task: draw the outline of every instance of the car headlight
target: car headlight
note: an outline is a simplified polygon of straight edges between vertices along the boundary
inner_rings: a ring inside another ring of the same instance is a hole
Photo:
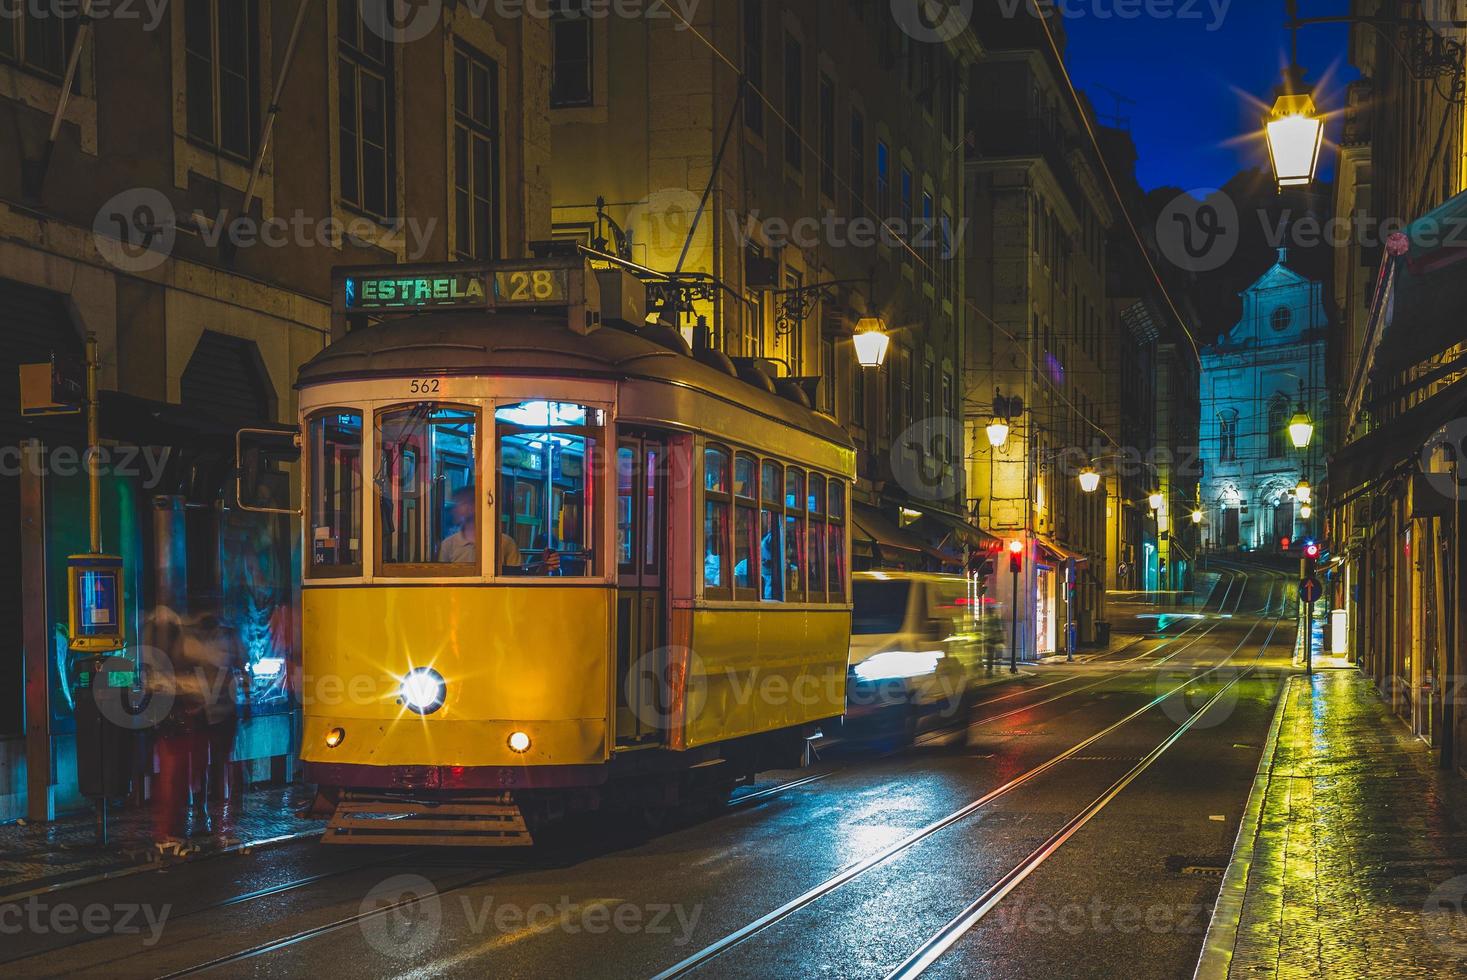
[[[425,667],[411,669],[402,679],[399,692],[399,696],[403,704],[410,710],[422,715],[431,714],[443,706],[446,693],[446,683],[441,675],[434,669]]]
[[[852,671],[861,682],[871,683],[886,680],[909,679],[934,674],[945,655],[941,650],[925,651],[889,651],[877,654],[853,667]]]

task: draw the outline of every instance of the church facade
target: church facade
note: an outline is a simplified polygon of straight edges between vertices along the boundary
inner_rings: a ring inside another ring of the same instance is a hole
[[[1204,547],[1210,550],[1235,551],[1279,550],[1287,538],[1290,544],[1317,533],[1323,519],[1311,494],[1298,491],[1302,483],[1311,488],[1323,479],[1325,455],[1322,444],[1329,401],[1325,371],[1326,319],[1322,283],[1308,279],[1288,267],[1287,251],[1280,249],[1278,261],[1242,294],[1243,315],[1230,331],[1202,352],[1202,499]],[[1302,407],[1316,426],[1310,447],[1298,450],[1290,437],[1289,424]]]

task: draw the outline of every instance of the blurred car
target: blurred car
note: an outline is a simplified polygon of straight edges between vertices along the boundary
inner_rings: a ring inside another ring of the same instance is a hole
[[[909,741],[926,722],[957,717],[987,664],[999,659],[1001,642],[995,614],[976,586],[961,576],[898,572],[863,572],[852,575],[852,631],[848,674],[846,725],[854,735],[895,733]]]

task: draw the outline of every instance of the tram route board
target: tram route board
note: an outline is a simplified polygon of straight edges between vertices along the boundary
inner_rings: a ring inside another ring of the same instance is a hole
[[[568,302],[568,277],[566,268],[516,268],[452,273],[408,275],[396,274],[345,277],[343,304],[348,312],[388,311],[421,308],[464,308],[481,309],[508,306],[560,305]]]

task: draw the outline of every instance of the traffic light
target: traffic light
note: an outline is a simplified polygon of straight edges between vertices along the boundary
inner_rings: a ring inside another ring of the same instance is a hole
[[[1304,545],[1304,576],[1306,579],[1313,578],[1316,572],[1316,564],[1322,549],[1317,542],[1309,541]]]
[[[1009,550],[1010,572],[1016,574],[1021,572],[1023,567],[1023,554],[1025,547],[1023,540],[1015,539],[1009,543]]]
[[[1320,546],[1314,542],[1308,542],[1305,546],[1304,550],[1306,558],[1313,560],[1318,558],[1320,554]]]

